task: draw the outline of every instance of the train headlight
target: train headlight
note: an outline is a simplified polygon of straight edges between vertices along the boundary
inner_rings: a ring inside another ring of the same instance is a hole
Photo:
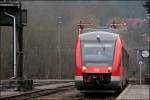
[[[112,69],[112,67],[109,66],[108,69],[110,72]]]
[[[86,71],[87,67],[83,66],[82,69],[82,71]]]

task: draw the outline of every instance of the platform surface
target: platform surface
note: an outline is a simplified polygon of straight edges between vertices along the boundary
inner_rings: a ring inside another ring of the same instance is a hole
[[[150,90],[150,85],[130,85],[132,84],[128,85],[126,89],[115,99],[118,100],[150,100],[149,96],[150,92],[149,94]]]

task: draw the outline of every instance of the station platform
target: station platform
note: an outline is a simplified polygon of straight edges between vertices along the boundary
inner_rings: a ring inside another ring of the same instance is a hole
[[[150,95],[150,85],[143,85],[145,84],[139,85],[133,85],[129,84],[125,90],[115,99],[118,100],[150,100],[149,93]]]

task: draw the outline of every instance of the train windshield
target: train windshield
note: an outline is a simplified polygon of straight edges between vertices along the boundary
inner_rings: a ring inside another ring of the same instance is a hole
[[[111,66],[112,64],[113,56],[114,52],[114,48],[115,42],[114,40],[104,40],[99,43],[99,42],[91,40],[83,40],[85,41],[81,41],[81,48],[82,58],[82,62],[84,66]]]

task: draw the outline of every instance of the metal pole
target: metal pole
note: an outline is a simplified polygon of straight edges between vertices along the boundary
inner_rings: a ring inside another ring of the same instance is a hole
[[[137,50],[137,57],[136,55],[137,59],[137,64],[139,60],[139,50]]]
[[[59,73],[59,78],[61,79],[62,78],[61,75],[62,74],[61,69],[61,40],[60,42],[61,36],[61,27],[62,21],[62,17],[60,17],[62,16],[58,17],[58,46],[57,44],[58,48],[57,46],[58,50],[58,58],[59,62],[58,60]]]
[[[23,30],[22,19],[21,15],[22,17],[22,11],[19,11],[20,18],[18,19],[20,19],[19,23],[18,34],[18,40],[19,54],[18,65],[17,74],[18,72],[17,78],[20,78],[18,79],[23,80]],[[20,8],[21,10],[21,1],[19,1],[20,5],[19,9]]]
[[[142,71],[141,64],[140,65],[140,85],[141,83],[141,76],[142,78],[141,74],[142,76]]]
[[[0,74],[1,72],[1,68],[2,70],[1,65],[1,25],[0,28]],[[0,75],[0,81],[2,77]]]
[[[140,85],[142,82],[142,66],[143,62],[141,61],[139,61],[140,69]]]
[[[13,33],[15,34],[13,34],[14,48],[13,47],[14,51],[13,49],[14,62],[13,61],[14,69],[14,74],[13,72],[14,76],[11,78],[16,78],[16,20],[15,16],[12,15],[6,12],[4,12],[4,14],[12,18],[13,18],[14,27],[13,28]]]
[[[135,53],[137,53],[136,57],[137,61],[137,64],[138,62],[140,66],[139,57],[139,50],[137,50],[137,52]],[[140,75],[140,85],[141,83],[141,73]],[[141,72],[141,65],[140,67],[140,74]]]
[[[18,61],[19,59],[18,64],[18,77],[21,81],[23,78],[23,26],[20,26],[19,31],[18,38],[18,42],[19,46],[18,44],[19,48],[19,58]]]

